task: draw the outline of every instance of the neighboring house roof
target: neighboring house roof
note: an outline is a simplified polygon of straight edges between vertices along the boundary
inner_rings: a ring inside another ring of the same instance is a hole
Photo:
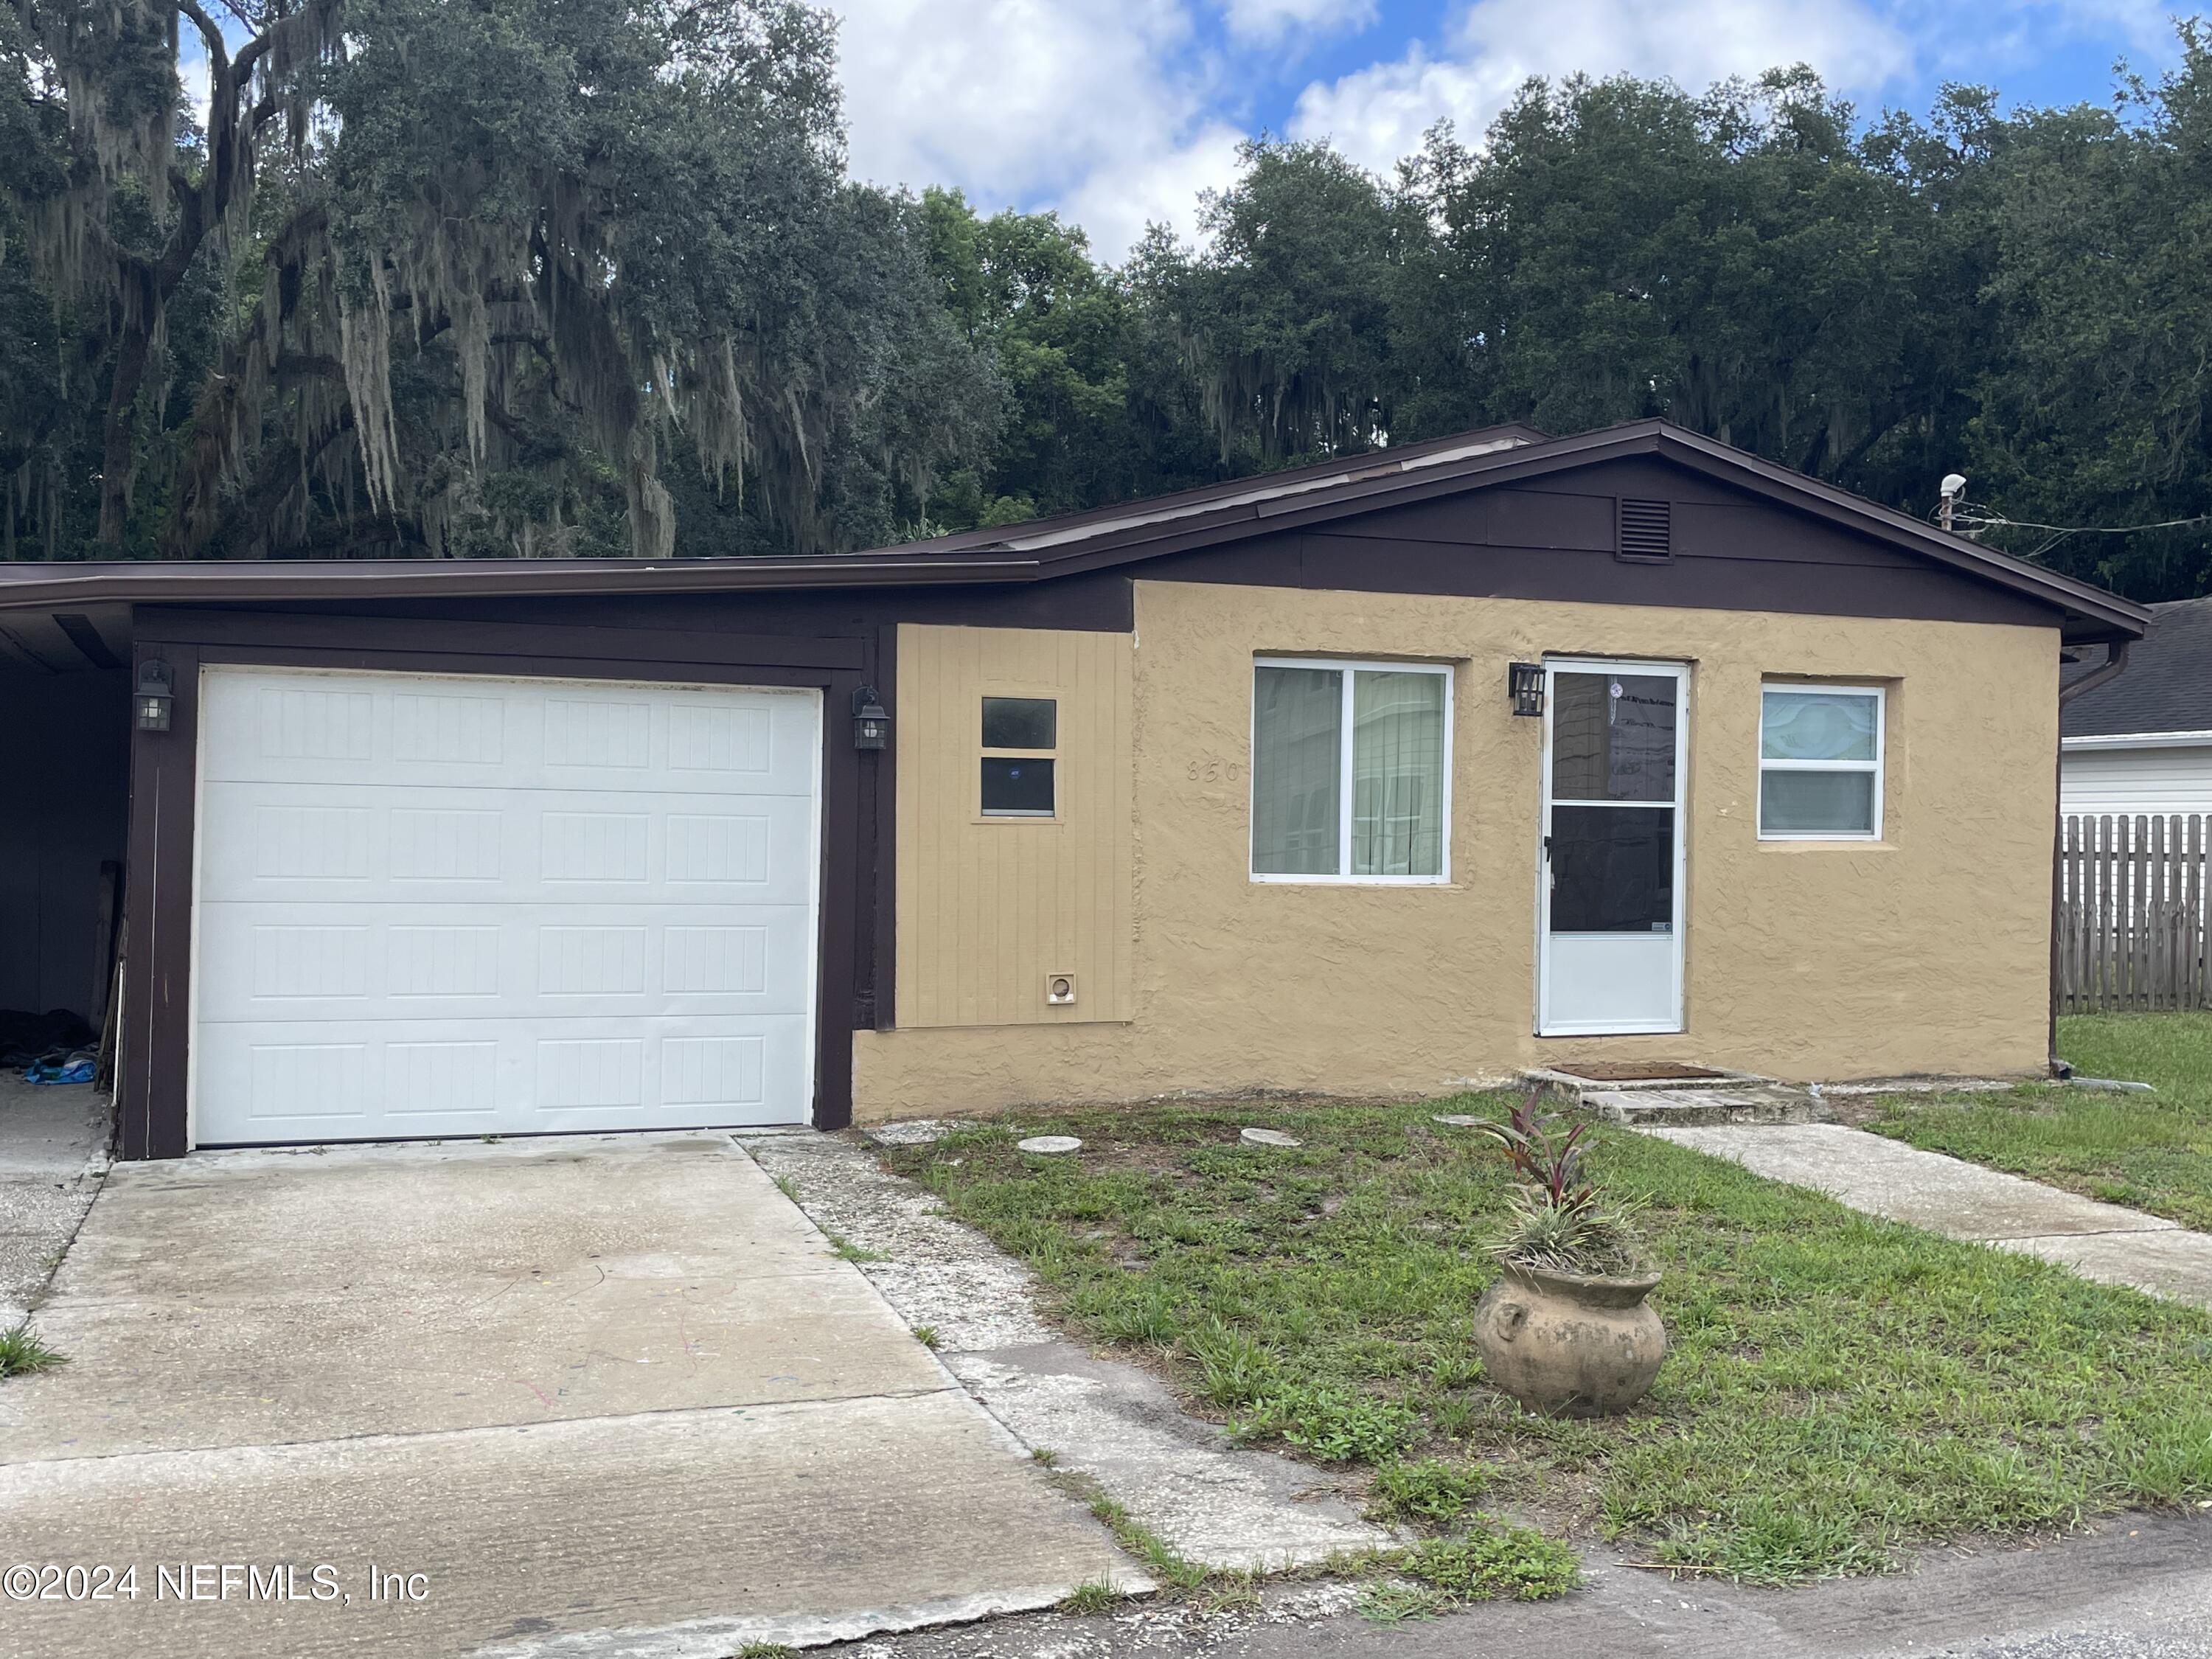
[[[2117,739],[2159,738],[2212,743],[2212,597],[2149,605],[2150,624],[2142,639],[2131,647],[2125,665],[2114,678],[2063,705],[2062,736],[2083,740],[2078,746],[2123,746]],[[2064,676],[2071,680],[2100,666],[2094,659],[2066,666]]]
[[[0,564],[0,610],[109,603],[242,602],[333,598],[670,592],[1036,581],[1310,526],[1436,497],[1632,457],[1650,455],[2063,610],[2069,640],[2139,637],[2149,613],[2108,592],[1985,548],[1677,426],[1647,420],[1566,438],[1547,439],[1524,427],[1497,428],[1088,512],[848,555],[693,560],[388,560]]]

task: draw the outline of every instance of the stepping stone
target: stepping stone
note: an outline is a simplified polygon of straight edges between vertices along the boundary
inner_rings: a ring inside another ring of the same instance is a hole
[[[1489,1120],[1475,1115],[1432,1115],[1431,1121],[1438,1124],[1458,1127],[1476,1127],[1486,1123]]]
[[[1029,1153],[1042,1155],[1063,1155],[1078,1152],[1084,1144],[1079,1138],[1067,1135],[1042,1135],[1027,1138],[1018,1142],[1018,1149]]]
[[[1303,1143],[1297,1139],[1282,1132],[1261,1127],[1248,1127],[1241,1130],[1241,1139],[1247,1144],[1273,1148],[1284,1149],[1298,1148]]]
[[[897,1121],[861,1127],[861,1133],[876,1144],[889,1146],[905,1146],[928,1145],[970,1125],[963,1120],[922,1119]]]

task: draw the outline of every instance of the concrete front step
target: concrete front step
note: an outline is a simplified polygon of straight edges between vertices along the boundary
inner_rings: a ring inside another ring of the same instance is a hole
[[[1772,1083],[1701,1087],[1583,1090],[1579,1109],[1605,1121],[1645,1127],[1701,1127],[1722,1125],[1793,1125],[1832,1121],[1827,1108],[1811,1091]]]
[[[1773,1125],[1833,1121],[1817,1091],[1781,1084],[1771,1078],[1741,1073],[1712,1073],[1696,1078],[1657,1076],[1621,1079],[1593,1079],[1563,1070],[1533,1070],[1523,1074],[1523,1084],[1539,1090],[1551,1104],[1609,1121],[1638,1125],[1690,1127],[1733,1124]]]

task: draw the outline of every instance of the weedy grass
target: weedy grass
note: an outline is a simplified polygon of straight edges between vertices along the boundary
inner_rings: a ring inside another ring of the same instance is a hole
[[[1075,1615],[1094,1615],[1109,1611],[1123,1599],[1123,1594],[1105,1580],[1091,1580],[1079,1585],[1058,1603],[1058,1611]]]
[[[1773,1584],[1891,1567],[1912,1544],[1957,1535],[2063,1528],[2100,1511],[2212,1498],[2212,1315],[2082,1280],[2051,1264],[1899,1227],[1652,1138],[1606,1130],[1592,1137],[1592,1169],[1609,1195],[1634,1206],[1646,1251],[1667,1276],[1653,1299],[1669,1324],[1674,1352],[1650,1397],[1629,1415],[1590,1422],[1533,1418],[1485,1383],[1471,1343],[1470,1310],[1497,1270],[1480,1246],[1504,1213],[1509,1172],[1493,1142],[1430,1121],[1435,1111],[1504,1112],[1505,1097],[1477,1095],[1443,1104],[1227,1103],[1025,1115],[1020,1132],[1079,1133],[1086,1150],[1064,1160],[1024,1159],[1011,1127],[979,1127],[887,1157],[1036,1271],[1075,1329],[1158,1366],[1192,1404],[1245,1435],[1371,1478],[1376,1504],[1423,1524],[1451,1526],[1480,1496],[1559,1534],[1632,1538],[1657,1559]],[[1242,1146],[1238,1128],[1257,1120],[1299,1137],[1296,1150]],[[1480,1469],[1462,1492],[1444,1472]]]
[[[850,1263],[861,1264],[881,1261],[889,1259],[883,1255],[858,1245],[836,1231],[823,1228],[823,1237],[831,1247],[833,1256]]]
[[[0,1379],[33,1373],[66,1364],[66,1358],[32,1333],[27,1321],[0,1333]]]
[[[2154,1095],[2093,1091],[2063,1085],[2030,1085],[2004,1094],[1884,1097],[1869,1129],[1908,1143],[2165,1218],[2195,1229],[2212,1231],[2212,1012],[2171,1012],[2069,1017],[2059,1021],[2061,1052],[2081,1075],[2150,1082]]]
[[[1091,1476],[1073,1471],[1054,1469],[1051,1479],[1060,1489],[1085,1504],[1092,1516],[1105,1526],[1124,1550],[1141,1561],[1161,1594],[1214,1611],[1257,1607],[1260,1575],[1255,1571],[1210,1568],[1183,1558],[1167,1540],[1139,1522]],[[1053,1468],[1054,1454],[1031,1453],[1048,1470]],[[1063,1603],[1063,1611],[1091,1611],[1072,1607]],[[1120,1591],[1108,1591],[1118,1599]]]
[[[1489,1473],[1480,1466],[1453,1463],[1431,1457],[1413,1462],[1391,1462],[1376,1468],[1371,1490],[1373,1512],[1383,1518],[1440,1528],[1449,1526],[1469,1510],[1489,1484]]]

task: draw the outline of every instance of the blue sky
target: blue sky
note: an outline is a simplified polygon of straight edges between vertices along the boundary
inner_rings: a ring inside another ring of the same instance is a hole
[[[1474,136],[1526,75],[1622,71],[1668,76],[1691,88],[1779,64],[1806,61],[1867,111],[1890,105],[1923,112],[1944,81],[1981,82],[2021,103],[2106,100],[2118,58],[2154,75],[2174,59],[2171,9],[2153,0],[830,0],[839,15],[854,172],[886,184],[957,184],[981,206],[1054,207],[1086,227],[1100,255],[1117,260],[1149,219],[1164,219],[1190,234],[1197,191],[1234,178],[1236,143],[1257,131],[1330,138],[1364,164],[1384,168],[1435,118],[1449,116]]]

